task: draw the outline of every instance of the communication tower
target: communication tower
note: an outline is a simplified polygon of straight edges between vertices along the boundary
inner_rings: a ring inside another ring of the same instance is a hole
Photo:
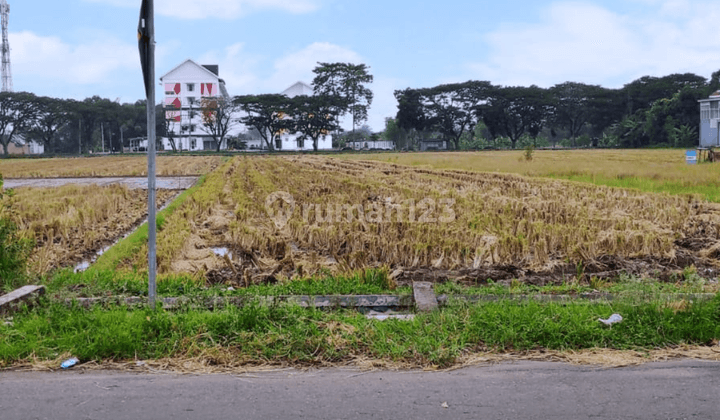
[[[13,90],[10,61],[10,48],[8,38],[8,24],[10,8],[6,0],[0,0],[0,11],[2,30],[2,44],[1,48],[2,52],[2,92],[10,92]]]

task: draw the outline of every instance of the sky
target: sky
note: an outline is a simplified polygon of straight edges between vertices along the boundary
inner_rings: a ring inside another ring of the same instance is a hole
[[[398,107],[392,92],[399,89],[428,87],[471,80],[487,80],[496,85],[549,87],[567,80],[616,88],[643,76],[658,76],[690,72],[707,78],[720,67],[720,1],[682,0],[610,0],[604,1],[492,0],[155,0],[156,24],[156,73],[159,78],[189,57],[201,64],[218,64],[230,95],[279,93],[297,81],[311,82],[317,62],[344,62],[368,64],[375,81],[369,86],[375,94],[367,122],[374,132],[383,130],[386,117],[394,117]],[[10,6],[9,35],[14,90],[61,98],[82,99],[96,95],[128,103],[144,98],[136,35],[141,0],[7,0]]]

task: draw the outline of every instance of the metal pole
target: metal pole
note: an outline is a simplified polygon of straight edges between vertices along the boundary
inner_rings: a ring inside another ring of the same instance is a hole
[[[156,152],[155,141],[156,137],[155,116],[155,54],[154,21],[154,9],[153,0],[148,0],[148,14],[147,27],[149,35],[149,54],[148,69],[151,81],[147,101],[147,122],[148,144],[148,274],[149,278],[148,291],[149,306],[155,310],[156,294],[156,203],[155,156]]]

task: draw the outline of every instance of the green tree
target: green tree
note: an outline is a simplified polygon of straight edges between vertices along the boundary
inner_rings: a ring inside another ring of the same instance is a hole
[[[37,115],[37,101],[35,95],[25,92],[0,92],[0,142],[3,147],[3,151],[5,156],[9,155],[8,148],[10,142],[17,140],[17,136],[30,130],[36,119]]]
[[[432,88],[420,90],[420,99],[423,112],[433,130],[442,134],[445,139],[453,144],[457,151],[460,147],[460,138],[467,132],[472,132],[481,114],[480,106],[487,102],[493,86],[487,81],[469,81],[464,83],[442,85]]]
[[[308,139],[312,141],[314,151],[318,151],[318,146],[319,138],[326,135],[339,128],[337,122],[335,111],[338,105],[336,97],[330,96],[308,96],[302,95],[291,98],[287,112],[292,116],[292,120],[287,122],[287,127],[301,134],[298,139],[300,148],[304,147],[304,140]]]
[[[389,141],[394,143],[396,149],[401,149],[406,146],[403,142],[404,138],[403,131],[399,126],[394,118],[386,118],[385,123],[385,129],[382,134],[382,140]]]
[[[240,118],[240,122],[248,126],[256,129],[270,151],[275,150],[275,143],[281,134],[291,128],[292,123],[287,115],[292,115],[291,109],[291,100],[287,96],[280,94],[264,94],[262,95],[248,95],[235,97],[234,101],[246,115]]]
[[[586,127],[591,115],[591,109],[589,105],[591,98],[596,92],[597,86],[593,86],[572,82],[566,82],[552,87],[549,91],[552,107],[551,123],[557,127],[566,130],[571,139],[572,146],[576,146],[576,139]]]
[[[534,85],[529,87],[498,87],[494,89],[487,104],[481,107],[484,122],[493,138],[504,136],[509,137],[513,149],[515,148],[518,140],[525,134],[529,134],[531,138],[535,139],[539,133],[550,112],[550,104],[545,90]]]
[[[364,64],[340,63],[325,63],[319,62],[317,67],[312,71],[316,75],[313,81],[313,88],[316,95],[327,97],[335,97],[334,103],[335,107],[333,114],[338,116],[350,113],[353,123],[353,133],[357,124],[367,120],[369,107],[371,106],[373,98],[373,92],[365,85],[373,82],[373,77],[369,72],[369,67]]]
[[[50,153],[56,151],[56,143],[58,131],[72,120],[65,100],[47,97],[37,97],[36,100],[37,113],[29,132],[32,137],[39,139],[44,145],[45,153]]]

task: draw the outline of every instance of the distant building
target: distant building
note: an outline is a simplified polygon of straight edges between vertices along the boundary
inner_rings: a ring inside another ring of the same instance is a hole
[[[420,151],[442,150],[446,150],[448,149],[447,145],[447,141],[443,140],[435,139],[429,139],[425,140],[419,140],[419,147]]]
[[[379,140],[359,140],[357,141],[350,141],[346,143],[346,147],[350,147],[354,150],[395,150],[395,141]]]
[[[41,143],[34,140],[27,140],[21,135],[15,135],[12,140],[8,145],[8,154],[15,155],[23,155],[44,154],[44,144]]]
[[[707,99],[700,100],[700,136],[699,147],[720,147],[720,91],[714,93]]]
[[[198,151],[203,150],[215,150],[217,146],[215,140],[204,129],[200,110],[202,98],[215,97],[222,97],[229,99],[224,80],[219,77],[219,65],[200,65],[189,58],[160,78],[164,91],[165,118],[170,120],[168,129],[172,132],[176,147],[180,150]],[[163,138],[163,145],[166,151],[173,149],[168,138]],[[221,149],[226,149],[227,145],[221,145]]]

